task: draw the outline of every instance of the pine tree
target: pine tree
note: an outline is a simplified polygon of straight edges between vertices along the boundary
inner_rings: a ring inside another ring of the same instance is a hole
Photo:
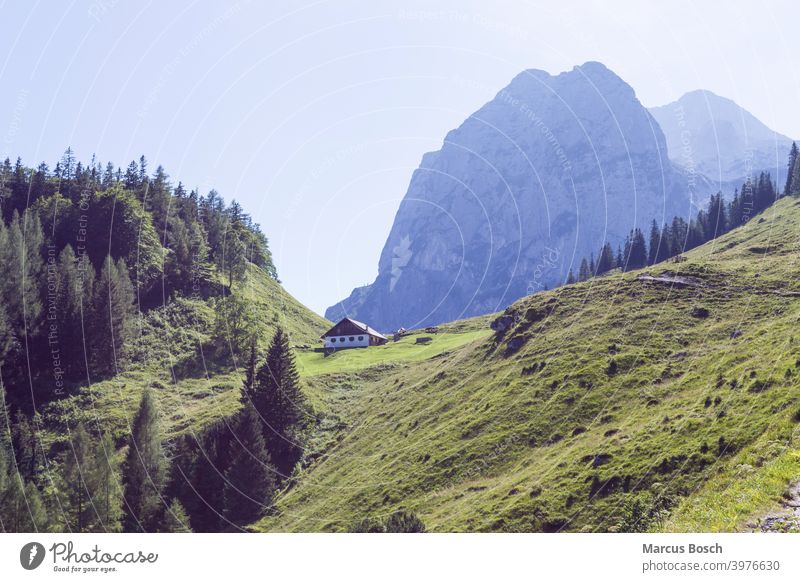
[[[269,505],[275,488],[275,470],[270,461],[270,456],[264,442],[258,413],[253,406],[247,404],[237,417],[235,429],[236,438],[231,444],[232,450],[230,454],[231,462],[225,474],[226,481],[224,490],[225,518],[235,526],[242,527],[258,519]]]
[[[143,393],[137,413],[133,421],[129,447],[123,471],[124,495],[126,510],[124,525],[126,531],[132,532],[143,531],[153,531],[157,529],[162,490],[166,481],[167,467],[166,459],[162,446],[162,436],[158,411],[151,391],[148,387]]]
[[[576,281],[575,277],[571,268],[568,273],[568,275],[565,284],[568,285],[574,284]]]
[[[299,377],[289,343],[289,336],[278,326],[270,346],[265,363],[257,372],[255,385],[249,398],[262,420],[264,436],[271,459],[284,477],[289,475],[302,454],[302,448],[298,441],[307,406],[304,395],[300,389]]]

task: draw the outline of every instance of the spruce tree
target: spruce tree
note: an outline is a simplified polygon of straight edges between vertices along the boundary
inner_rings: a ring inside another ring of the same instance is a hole
[[[800,156],[795,160],[791,174],[791,180],[789,194],[795,196],[800,194]]]
[[[72,433],[63,466],[63,481],[67,491],[62,506],[65,512],[66,526],[67,531],[78,533],[89,531],[96,531],[97,515],[94,507],[96,487],[95,479],[96,473],[90,438],[83,425],[79,424]]]
[[[610,243],[605,243],[602,247],[597,259],[596,270],[596,274],[599,275],[603,274],[611,270],[614,266],[614,255]]]
[[[592,276],[587,259],[584,257],[581,262],[579,270],[578,280],[582,282],[588,280]]]
[[[244,279],[246,272],[246,247],[237,232],[231,231],[228,235],[220,267],[226,272],[228,279],[228,288],[232,289],[233,283]]]
[[[109,255],[104,262],[100,275],[95,284],[93,307],[92,353],[94,372],[103,375],[115,374],[118,369],[122,351],[131,331],[131,325],[135,311],[134,306],[135,295],[124,260],[115,263]]]
[[[647,264],[652,265],[658,262],[658,256],[659,248],[662,243],[661,232],[655,220],[653,220],[651,224],[650,233],[650,240]]]
[[[139,407],[133,421],[129,447],[123,470],[124,494],[126,513],[124,523],[125,531],[133,532],[144,531],[156,531],[161,505],[161,495],[167,475],[167,464],[162,445],[162,435],[159,415],[152,391],[148,388],[143,392]]]
[[[300,388],[300,383],[288,335],[278,326],[268,351],[266,361],[256,374],[256,381],[250,399],[262,420],[264,437],[272,460],[279,470],[282,476],[288,476],[302,455],[302,447],[298,441],[307,407],[305,398]]]
[[[645,239],[642,231],[637,227],[632,233],[631,238],[630,255],[627,259],[627,270],[645,267],[647,263],[647,251]]]
[[[93,480],[94,486],[93,503],[98,519],[98,531],[109,532],[117,532],[121,530],[122,526],[123,509],[122,505],[123,499],[119,454],[115,451],[114,444],[109,434],[105,433],[96,442],[94,446]]]
[[[798,158],[798,148],[795,141],[793,142],[788,156],[787,175],[786,181],[783,193],[785,195],[791,195],[793,192],[793,175]]]
[[[570,269],[565,284],[568,285],[574,284],[576,281],[575,277],[573,273],[572,269]]]
[[[164,512],[159,526],[158,531],[164,533],[192,533],[188,516],[183,506],[180,501],[176,499],[172,499]]]
[[[242,527],[258,519],[269,505],[275,488],[275,471],[265,444],[260,424],[260,418],[254,407],[247,404],[237,417],[235,428],[236,437],[231,443],[230,464],[225,474],[224,500],[225,508],[224,512],[226,520],[235,526]]]

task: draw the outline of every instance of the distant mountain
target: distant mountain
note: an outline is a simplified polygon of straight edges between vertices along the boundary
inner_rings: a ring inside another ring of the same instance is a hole
[[[670,159],[687,170],[703,174],[713,181],[729,182],[733,181],[740,182],[748,175],[757,174],[761,171],[769,171],[781,188],[785,182],[787,157],[792,140],[768,127],[750,113],[731,100],[705,90],[697,90],[685,94],[675,102],[649,109],[665,133]]]
[[[632,228],[688,213],[694,193],[705,196],[711,186],[688,176],[668,160],[666,140],[657,122],[638,100],[632,88],[602,64],[591,62],[555,76],[539,70],[525,70],[494,98],[447,135],[441,150],[424,155],[419,168],[414,172],[379,260],[379,274],[373,284],[354,290],[350,297],[328,309],[325,317],[334,321],[346,314],[383,330],[428,325],[496,311],[525,295],[563,283],[570,269],[577,272],[578,262],[608,240],[616,248]]]

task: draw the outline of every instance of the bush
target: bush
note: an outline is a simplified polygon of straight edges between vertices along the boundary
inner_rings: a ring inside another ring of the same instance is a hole
[[[367,518],[357,522],[348,530],[352,533],[424,533],[426,530],[425,526],[421,519],[414,513],[402,511],[393,514],[385,520],[374,518]]]

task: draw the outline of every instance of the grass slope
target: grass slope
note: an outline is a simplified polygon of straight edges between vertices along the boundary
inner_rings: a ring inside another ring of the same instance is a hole
[[[402,508],[417,512],[432,531],[612,531],[631,528],[630,506],[638,498],[646,508],[677,504],[667,522],[657,518],[646,525],[676,531],[734,529],[778,501],[790,478],[800,474],[797,454],[800,348],[795,332],[800,314],[797,249],[800,215],[797,199],[784,199],[744,226],[687,254],[686,262],[660,264],[649,269],[650,276],[670,278],[678,271],[689,286],[638,280],[642,272],[617,273],[525,298],[507,309],[515,324],[506,334],[470,337],[428,359],[395,357],[390,365],[377,365],[372,353],[330,360],[341,365],[304,359],[307,381],[321,415],[308,464],[293,487],[280,496],[276,513],[253,525],[256,530],[343,530],[365,516],[381,517]]]
[[[150,386],[159,401],[164,418],[167,437],[198,429],[235,412],[239,407],[239,394],[243,374],[241,370],[244,354],[236,354],[226,345],[213,345],[214,313],[211,302],[180,298],[161,308],[152,310],[141,317],[139,324],[139,335],[130,348],[130,363],[114,378],[82,387],[77,394],[51,403],[41,411],[41,434],[45,445],[57,444],[67,438],[67,428],[73,428],[80,421],[110,432],[120,442],[129,432],[129,426],[144,388]],[[259,327],[262,347],[266,347],[277,325],[283,326],[289,333],[293,343],[308,343],[316,340],[331,324],[303,306],[262,270],[250,264],[245,282],[234,287],[234,293],[242,293],[254,309]]]

